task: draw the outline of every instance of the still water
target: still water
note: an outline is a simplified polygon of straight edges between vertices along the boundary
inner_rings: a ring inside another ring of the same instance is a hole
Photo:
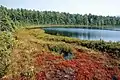
[[[114,41],[112,42],[116,41],[114,42],[119,41],[120,41],[120,31],[118,30],[108,30],[102,29],[104,30],[98,29],[91,29],[77,28],[44,28],[45,32],[49,34],[58,35],[66,36],[71,37],[78,38],[84,40],[100,40],[101,39],[105,41]]]

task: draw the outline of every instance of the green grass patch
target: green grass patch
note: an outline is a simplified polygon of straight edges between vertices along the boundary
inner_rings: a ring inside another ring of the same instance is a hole
[[[99,41],[95,40],[97,41],[93,40],[95,41],[85,40],[81,40],[76,38],[72,38],[61,36],[57,36],[53,35],[45,34],[43,30],[42,29],[42,33],[38,32],[37,32],[33,34],[31,34],[37,38],[37,39],[41,39],[45,41],[52,41],[59,42],[63,42],[71,44],[78,46],[83,46],[91,49],[96,50],[103,52],[106,52],[110,54],[114,55],[118,57],[120,57],[120,42],[106,42],[102,40],[97,40]]]

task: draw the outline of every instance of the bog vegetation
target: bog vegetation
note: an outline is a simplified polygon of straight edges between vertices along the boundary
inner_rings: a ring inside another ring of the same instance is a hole
[[[13,38],[11,34],[6,32],[1,32],[0,35],[0,78],[1,78],[7,73],[9,65],[11,64],[11,60],[10,57],[11,59],[11,54],[13,46]]]
[[[95,41],[84,40],[74,39],[60,36],[52,36],[54,35],[50,36],[47,35],[43,37],[45,40],[56,41],[60,41],[72,44],[74,44],[78,46],[82,46],[96,50],[103,52],[105,52],[115,55],[116,57],[120,57],[120,42],[106,42],[102,40],[97,41],[93,40]],[[37,36],[37,38],[42,38],[38,36]]]
[[[94,25],[98,26],[115,25],[120,25],[120,18],[118,17],[102,16],[90,15],[92,14],[86,15],[74,14],[64,13],[45,11],[42,12],[38,11],[22,9],[8,9],[2,6],[0,8],[0,79],[6,80],[86,80],[106,80],[117,79],[119,80],[120,76],[120,42],[107,42],[100,40],[101,41],[97,41],[79,40],[79,39],[60,36],[57,36],[44,33],[44,31],[40,29],[30,29],[20,28],[20,26],[35,25],[47,24],[68,25]]]

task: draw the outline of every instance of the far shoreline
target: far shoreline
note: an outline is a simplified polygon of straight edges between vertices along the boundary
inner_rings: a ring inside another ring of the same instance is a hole
[[[94,26],[90,25],[33,25],[25,28],[28,29],[33,29],[46,28],[78,28],[91,29],[98,29],[103,30],[101,29],[107,30],[120,31],[120,25],[114,26],[110,25],[102,26],[96,26],[92,25]],[[114,29],[117,28],[119,29]]]

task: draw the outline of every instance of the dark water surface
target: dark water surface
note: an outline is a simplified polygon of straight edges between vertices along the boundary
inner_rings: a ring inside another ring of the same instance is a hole
[[[116,30],[112,29],[114,30],[110,30],[102,29],[104,30],[98,29],[91,29],[77,28],[42,28],[44,29],[46,33],[55,35],[59,35],[71,37],[78,38],[84,40],[100,40],[101,39],[105,41],[120,41],[120,30],[114,29]]]

